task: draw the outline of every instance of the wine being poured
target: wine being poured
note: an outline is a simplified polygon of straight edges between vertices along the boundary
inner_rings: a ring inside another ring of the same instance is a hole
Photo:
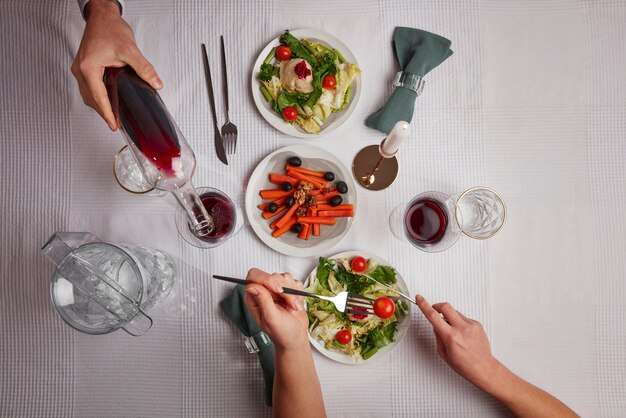
[[[194,153],[175,123],[157,92],[137,75],[129,66],[121,68],[106,68],[105,73],[105,83],[114,114],[129,147],[137,162],[146,181],[155,188],[171,192],[185,211],[190,228],[196,236],[203,237],[213,232],[215,225],[213,220],[206,210],[192,184],[191,179],[195,170],[196,162]]]

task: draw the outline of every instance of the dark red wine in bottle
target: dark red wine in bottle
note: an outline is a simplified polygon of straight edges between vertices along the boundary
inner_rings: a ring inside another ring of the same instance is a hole
[[[122,68],[107,68],[105,72],[105,82],[115,117],[120,123],[123,130],[141,153],[167,176],[173,176],[177,168],[174,161],[181,156],[180,145],[178,137],[167,110],[160,97],[154,89],[139,77],[131,67],[126,66]]]
[[[412,203],[412,204],[407,210],[405,217],[405,227],[407,232],[408,238],[418,243],[425,244],[433,244],[439,241],[444,236],[448,222],[447,215],[442,203],[432,199],[422,199]]]

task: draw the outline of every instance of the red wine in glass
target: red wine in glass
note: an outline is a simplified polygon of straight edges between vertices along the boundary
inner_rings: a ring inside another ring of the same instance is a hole
[[[408,238],[413,241],[420,244],[434,244],[441,240],[445,233],[448,223],[448,219],[447,214],[441,202],[431,199],[419,199],[412,203],[406,212],[404,223]]]
[[[212,242],[218,240],[223,237],[229,235],[235,225],[236,216],[234,207],[231,201],[227,198],[219,194],[211,192],[200,195],[202,203],[214,222],[214,227],[212,231],[206,235],[198,238],[205,241]]]
[[[129,66],[121,68],[107,68],[105,72],[105,82],[114,113],[122,127],[141,153],[168,177],[174,176],[177,168],[174,161],[181,156],[180,144],[174,127],[164,104],[155,90],[138,76]]]

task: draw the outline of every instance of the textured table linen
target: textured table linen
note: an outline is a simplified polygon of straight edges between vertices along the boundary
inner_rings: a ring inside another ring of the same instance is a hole
[[[261,49],[285,28],[321,28],[349,45],[362,69],[363,91],[355,113],[344,126],[319,140],[305,142],[330,149],[348,166],[358,150],[383,138],[380,133],[364,126],[364,119],[383,104],[396,71],[390,41],[395,26],[417,27],[445,36],[453,42],[455,54],[427,78],[424,93],[418,98],[410,136],[399,153],[401,175],[392,187],[382,192],[359,191],[359,212],[349,236],[324,256],[355,248],[375,253],[397,266],[414,293],[419,291],[433,302],[445,300],[484,324],[496,355],[518,374],[556,395],[583,416],[626,417],[626,284],[626,86],[626,3],[619,1],[532,0],[512,2],[489,0],[417,1],[275,1],[128,0],[123,14],[135,31],[138,44],[165,82],[162,97],[199,158],[195,184],[220,188],[242,203],[247,180],[260,159],[280,147],[300,143],[270,127],[255,109],[250,93],[251,66]],[[172,200],[129,195],[116,185],[111,172],[112,158],[123,142],[83,103],[69,69],[85,26],[75,1],[1,0],[0,5],[0,128],[2,135],[0,247],[0,416],[84,417],[161,416],[265,417],[272,413],[263,403],[262,377],[256,356],[247,354],[242,337],[217,305],[232,286],[207,279],[213,273],[242,277],[251,266],[304,276],[317,261],[283,256],[263,245],[248,226],[223,246],[205,252],[187,245],[176,233]],[[56,230],[89,231],[106,241],[153,245],[183,260],[179,284],[170,300],[151,312],[156,323],[146,336],[134,338],[121,331],[102,336],[88,336],[70,329],[56,314],[48,298],[52,268],[39,249]],[[456,375],[435,354],[432,329],[415,311],[406,339],[388,356],[358,367],[336,364],[315,352],[314,356],[330,417],[430,416],[507,416],[504,408]],[[398,204],[425,190],[458,192],[475,185],[491,186],[503,195],[509,210],[509,220],[498,236],[483,242],[462,239],[442,254],[426,254],[394,239],[387,226],[388,213]],[[230,70],[231,116],[239,129],[238,151],[225,168],[215,156],[200,46],[207,42],[221,110],[219,35],[225,35]]]

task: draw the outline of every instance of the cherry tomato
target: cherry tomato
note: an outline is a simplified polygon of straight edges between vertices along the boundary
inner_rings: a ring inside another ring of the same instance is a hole
[[[281,61],[285,61],[290,59],[292,55],[292,52],[290,48],[286,46],[282,45],[277,48],[277,49],[275,54],[277,59]]]
[[[352,260],[350,265],[352,270],[355,272],[360,273],[364,272],[367,268],[367,261],[364,257],[360,256],[357,256]]]
[[[290,121],[290,122],[295,121],[298,115],[298,112],[295,107],[287,106],[289,107],[285,107],[282,113],[285,120]]]
[[[339,344],[346,345],[350,343],[352,339],[352,335],[350,331],[348,330],[341,330],[339,331],[338,331],[335,337],[336,340]]]
[[[382,319],[388,319],[394,314],[395,310],[395,303],[389,298],[384,296],[376,299],[373,305],[375,314]]]
[[[335,77],[331,75],[328,75],[323,78],[323,88],[329,90],[334,90],[336,86],[336,81]]]

